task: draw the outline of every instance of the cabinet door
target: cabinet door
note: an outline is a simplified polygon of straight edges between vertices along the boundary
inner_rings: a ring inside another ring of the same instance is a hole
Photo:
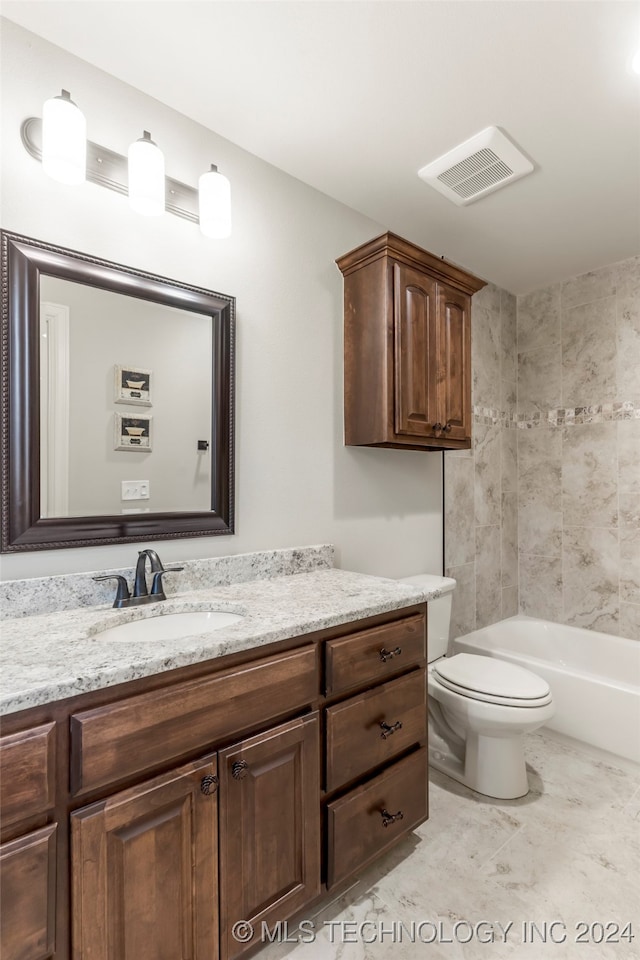
[[[394,269],[394,340],[395,406],[395,434],[414,437],[435,436],[434,425],[438,421],[437,404],[437,385],[438,375],[436,325],[436,285],[434,281],[418,270],[395,262]]]
[[[443,425],[444,438],[455,440],[468,440],[471,435],[471,366],[470,343],[470,297],[446,285],[438,284],[437,303],[438,311],[438,354],[439,360],[438,383],[438,419]]]
[[[2,910],[0,920],[0,955],[3,960],[43,960],[52,956],[55,950],[55,888],[56,866],[56,825],[49,825],[0,847],[0,896]]]
[[[215,757],[208,757],[74,812],[71,817],[72,847],[73,960],[214,960],[218,955],[217,892],[217,786]]]
[[[291,916],[320,893],[319,724],[315,713],[271,730],[220,752],[220,809],[221,953],[223,960],[229,960],[259,942],[263,923],[272,925]],[[254,936],[243,944],[234,939],[232,929],[240,921],[247,921],[253,926]]]

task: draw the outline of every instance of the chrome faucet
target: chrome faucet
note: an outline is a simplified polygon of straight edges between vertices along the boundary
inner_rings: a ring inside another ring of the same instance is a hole
[[[166,600],[162,578],[166,573],[183,571],[183,567],[164,568],[159,556],[155,550],[148,548],[139,552],[135,570],[133,589],[133,595],[130,593],[126,578],[117,574],[94,577],[94,581],[101,581],[115,579],[118,583],[113,607],[117,608],[141,605]],[[146,575],[147,560],[149,560],[151,574],[153,575],[151,589],[149,593]]]

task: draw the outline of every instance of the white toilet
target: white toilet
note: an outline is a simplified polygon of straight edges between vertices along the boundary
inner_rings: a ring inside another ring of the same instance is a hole
[[[529,790],[524,757],[523,736],[539,727],[552,717],[555,711],[550,689],[545,680],[528,670],[495,658],[461,653],[447,657],[452,596],[456,583],[455,579],[426,575],[419,575],[402,579],[430,591],[436,589],[441,591],[441,597],[428,603],[428,626],[429,764],[481,794],[500,799],[511,799],[524,796]]]

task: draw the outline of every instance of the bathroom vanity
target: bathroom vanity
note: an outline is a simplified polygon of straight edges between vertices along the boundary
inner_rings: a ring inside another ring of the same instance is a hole
[[[162,666],[142,650],[140,675],[123,683],[90,627],[106,610],[67,614],[74,644],[90,644],[97,668],[91,676],[85,661],[79,694],[59,698],[63,685],[45,692],[33,685],[32,705],[4,715],[0,743],[2,823],[2,922],[0,951],[4,960],[105,960],[219,957],[228,960],[257,950],[263,926],[305,915],[310,904],[341,884],[427,818],[426,677],[426,596],[416,588],[333,569],[198,593],[198,602],[240,598],[243,621],[189,645],[186,666],[167,658]],[[251,923],[254,936],[234,937],[234,923]],[[136,663],[135,643],[121,657]],[[59,614],[54,631],[63,632],[65,614]]]

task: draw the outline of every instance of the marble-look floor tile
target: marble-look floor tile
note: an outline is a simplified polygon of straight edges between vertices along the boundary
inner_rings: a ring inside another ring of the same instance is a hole
[[[562,480],[562,506],[565,525],[580,525],[610,527],[618,525],[617,422],[565,426],[563,433]]]
[[[559,345],[561,334],[561,288],[559,283],[555,285],[537,290],[517,298],[517,345],[520,353],[548,345]]]
[[[563,569],[564,609],[562,621],[572,625],[609,633],[617,633],[619,622],[619,542],[617,530],[598,527],[565,526],[563,533]]]
[[[616,377],[616,297],[610,297],[564,311],[562,325],[562,399],[559,406],[570,407],[591,405],[595,403],[612,402],[617,398]]]

